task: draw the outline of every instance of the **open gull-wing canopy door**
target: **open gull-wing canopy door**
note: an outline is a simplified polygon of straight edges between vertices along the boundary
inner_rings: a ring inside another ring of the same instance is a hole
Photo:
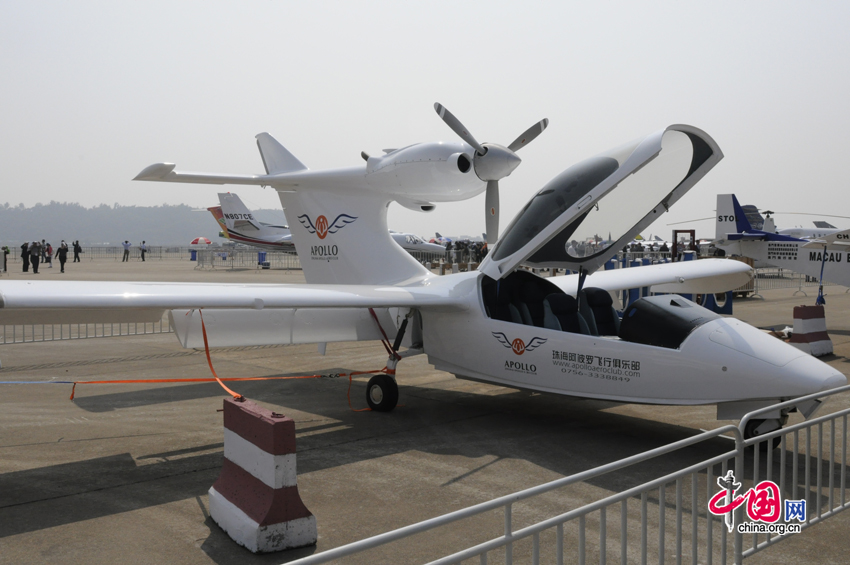
[[[672,125],[666,129],[574,165],[557,176],[533,197],[514,219],[480,267],[480,271],[495,279],[504,277],[521,265],[595,271],[620,249],[653,222],[703,177],[723,156],[715,141],[703,131],[687,125]],[[592,240],[592,245],[580,245]]]

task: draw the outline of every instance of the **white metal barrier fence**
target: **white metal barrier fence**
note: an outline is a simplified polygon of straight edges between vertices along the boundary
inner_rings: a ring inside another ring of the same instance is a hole
[[[3,325],[0,340],[0,345],[5,344],[40,342],[110,337],[170,333],[174,331],[166,314],[159,322],[137,323],[102,323],[80,324],[47,324]]]
[[[785,269],[770,267],[772,268],[762,268],[756,269],[756,275],[753,281],[754,289],[753,287],[754,296],[759,294],[760,291],[787,288],[796,288],[799,293],[807,295],[803,288],[817,288],[819,283],[817,278],[812,277]],[[824,281],[823,286],[834,286],[834,283]]]
[[[301,266],[300,260],[296,253],[281,251],[263,251],[243,249],[237,250],[201,250],[197,252],[196,257],[197,263],[195,268],[200,269],[255,269],[269,268],[273,269],[300,270]]]
[[[742,494],[766,480],[776,483],[782,500],[805,501],[806,517],[796,525],[801,531],[850,506],[847,495],[847,423],[850,408],[746,440],[742,433],[750,419],[806,401],[850,391],[850,385],[758,410],[746,415],[737,426],[729,425],[609,464],[363,540],[290,562],[294,565],[313,565],[340,559],[490,512],[501,511],[505,528],[489,540],[431,561],[431,565],[460,563],[470,559],[482,564],[497,560],[510,564],[515,558],[524,563],[550,563],[579,562],[607,563],[609,556],[621,563],[740,563],[745,558],[794,534],[790,529],[781,535],[768,533],[740,533],[737,524],[752,525],[741,505],[734,513],[734,530],[730,534],[724,517],[709,513],[709,500],[722,490],[717,480],[732,471],[741,488],[736,494]],[[734,448],[688,467],[516,530],[511,512],[517,504],[584,481],[588,481],[722,436],[734,440]],[[779,450],[766,449],[779,439]]]

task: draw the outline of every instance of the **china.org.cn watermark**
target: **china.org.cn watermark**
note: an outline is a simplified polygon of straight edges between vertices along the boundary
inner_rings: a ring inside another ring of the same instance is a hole
[[[717,483],[721,490],[710,499],[708,507],[712,514],[725,517],[725,523],[730,533],[735,530],[734,511],[746,503],[746,511],[749,521],[737,525],[737,531],[742,534],[767,534],[782,535],[799,533],[806,518],[806,501],[786,499],[783,504],[778,486],[772,481],[762,481],[742,494],[736,494],[742,485],[736,481],[733,471],[729,471],[726,475],[717,479]]]

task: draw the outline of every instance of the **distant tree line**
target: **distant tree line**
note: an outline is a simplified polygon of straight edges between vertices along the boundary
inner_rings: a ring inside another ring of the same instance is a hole
[[[149,245],[186,246],[194,237],[203,236],[215,242],[225,242],[218,234],[220,230],[213,216],[207,210],[197,211],[188,205],[136,206],[109,205],[103,204],[90,208],[74,203],[52,201],[48,204],[37,204],[30,208],[21,205],[11,207],[7,202],[0,207],[0,241],[6,245],[44,239],[55,246],[63,239],[69,242],[78,239],[83,246],[111,245],[116,246],[125,240],[137,245],[144,239]],[[285,222],[283,210],[264,209],[255,211],[255,217],[260,221],[272,223]]]

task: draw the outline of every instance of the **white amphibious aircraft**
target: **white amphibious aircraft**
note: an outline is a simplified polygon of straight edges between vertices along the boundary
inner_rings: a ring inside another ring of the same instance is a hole
[[[850,230],[822,229],[804,239],[774,232],[770,229],[754,229],[735,196],[731,194],[717,195],[716,239],[715,244],[730,254],[753,258],[759,265],[769,265],[808,275],[826,281],[850,287]],[[766,223],[768,228],[772,228],[772,222]]]
[[[220,206],[208,208],[220,226],[226,238],[232,241],[263,249],[290,251],[295,251],[289,226],[285,225],[275,225],[258,221],[236,193],[218,193]]]
[[[723,318],[675,294],[640,299],[628,306],[621,320],[614,312],[609,291],[646,286],[660,292],[703,293],[734,289],[749,280],[751,269],[737,261],[714,259],[596,272],[609,258],[674,204],[723,157],[713,138],[693,126],[675,125],[572,166],[542,187],[497,239],[499,182],[521,163],[515,152],[534,139],[548,124],[543,119],[508,146],[478,142],[451,113],[437,103],[436,111],[463,141],[420,143],[367,159],[365,166],[312,172],[266,132],[256,136],[266,169],[265,175],[233,175],[177,172],[173,163],[149,165],[135,178],[148,181],[264,185],[275,188],[294,225],[292,233],[307,284],[238,284],[0,281],[0,323],[116,319],[157,319],[168,309],[184,347],[200,346],[200,318],[194,310],[201,308],[212,346],[276,343],[307,343],[394,338],[387,374],[377,375],[367,385],[366,400],[374,410],[391,411],[399,396],[394,372],[399,358],[424,353],[435,367],[464,378],[516,388],[611,401],[684,405],[717,404],[719,419],[734,419],[757,407],[830,389],[847,383],[841,372],[735,318]],[[410,208],[431,209],[436,202],[458,202],[486,190],[487,236],[496,242],[478,271],[436,277],[395,244],[387,231],[387,206],[394,200]],[[613,243],[607,248],[580,258],[566,254],[568,241],[611,230]],[[751,436],[781,427],[788,414],[779,412],[747,428]],[[542,279],[520,266],[567,268],[580,274]],[[795,407],[809,417],[819,403],[801,403]]]

